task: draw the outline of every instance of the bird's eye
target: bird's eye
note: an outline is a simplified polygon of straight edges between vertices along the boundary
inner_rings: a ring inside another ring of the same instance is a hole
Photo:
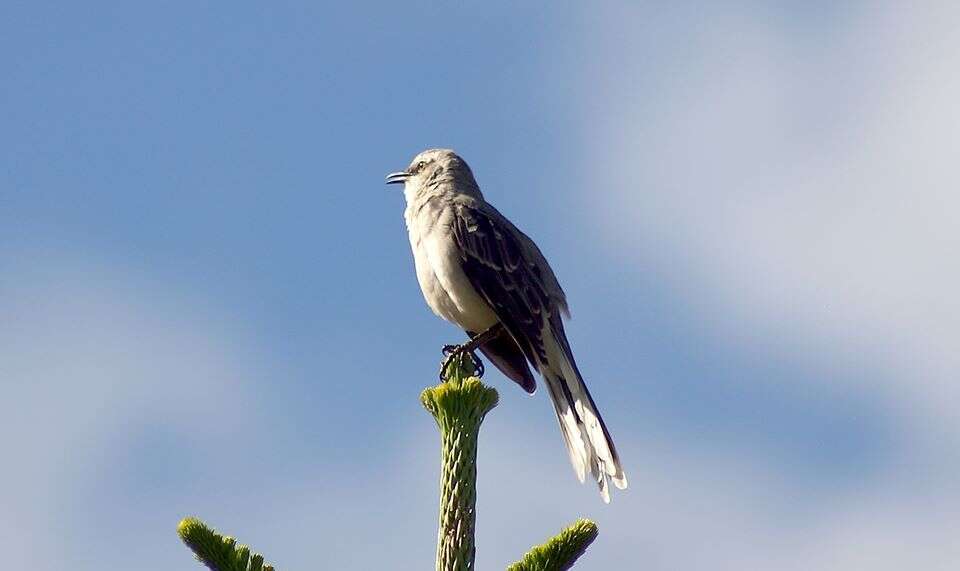
[[[426,164],[424,161],[419,161],[416,166],[416,170],[417,172],[421,171],[425,168]]]

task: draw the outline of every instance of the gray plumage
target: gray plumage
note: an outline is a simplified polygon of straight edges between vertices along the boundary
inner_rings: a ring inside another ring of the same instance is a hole
[[[431,149],[417,155],[406,170],[387,176],[387,183],[404,183],[406,203],[405,218],[415,262],[418,280],[428,305],[439,316],[459,326],[472,336],[500,322],[507,332],[481,346],[481,351],[506,375],[532,394],[537,386],[527,363],[542,375],[550,394],[573,468],[582,483],[588,470],[597,483],[604,501],[609,502],[608,480],[622,490],[628,484],[611,438],[578,369],[565,334],[562,317],[570,317],[565,296],[550,266],[535,243],[485,200],[467,163],[450,149]]]

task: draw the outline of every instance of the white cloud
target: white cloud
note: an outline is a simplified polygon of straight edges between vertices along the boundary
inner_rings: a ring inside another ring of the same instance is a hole
[[[954,31],[960,18],[953,7],[938,9],[896,3],[859,12],[809,16],[831,18],[832,25],[781,27],[758,11],[718,6],[697,14],[687,13],[656,20],[661,44],[607,31],[609,53],[635,53],[638,66],[632,69],[625,58],[608,58],[610,67],[585,72],[596,98],[590,109],[606,109],[603,118],[592,113],[583,140],[591,142],[593,186],[610,190],[597,211],[597,226],[646,260],[656,259],[706,307],[724,307],[723,334],[749,344],[830,355],[854,366],[882,369],[894,383],[869,387],[906,408],[919,407],[920,415],[952,422],[960,360],[955,348],[960,335],[960,264],[953,263],[960,240],[960,169],[955,157],[960,141],[960,86],[960,44]],[[602,18],[605,27],[659,17],[637,6]],[[653,68],[644,67],[643,50],[657,49],[668,56]]]
[[[127,464],[150,426],[162,426],[183,446],[205,448],[212,459],[238,453],[232,437],[250,438],[241,419],[257,418],[250,392],[251,369],[248,347],[223,316],[213,315],[206,307],[146,279],[97,262],[52,256],[40,251],[24,251],[4,261],[5,276],[16,276],[0,285],[0,376],[3,380],[5,410],[0,419],[0,445],[7,460],[0,478],[3,502],[0,519],[8,565],[38,569],[61,569],[80,564],[90,549],[103,550],[88,559],[91,566],[136,556],[122,549],[109,549],[109,535],[140,527],[148,520],[172,537],[176,519],[156,524],[156,513],[148,515],[148,485],[128,494],[116,489],[103,492],[101,482],[114,484],[139,467]],[[162,479],[182,465],[164,466],[148,479]],[[92,534],[105,544],[84,545]]]
[[[904,481],[893,475],[859,483],[857,488],[837,489],[829,485],[806,487],[785,476],[781,466],[765,465],[760,457],[710,449],[708,445],[648,437],[622,430],[617,436],[630,447],[629,454],[633,461],[630,490],[616,496],[610,506],[600,506],[590,489],[581,489],[573,480],[558,449],[553,465],[530,451],[553,450],[552,434],[531,433],[529,426],[513,426],[494,415],[487,421],[486,436],[496,439],[496,451],[481,455],[481,557],[485,567],[501,567],[530,543],[546,537],[551,530],[581,514],[596,519],[602,534],[588,553],[584,568],[689,569],[761,569],[802,570],[899,569],[921,565],[926,569],[955,569],[960,550],[952,536],[960,523],[960,497],[937,486],[925,488],[916,476]]]
[[[710,517],[700,518],[693,512],[673,516],[684,523],[664,532],[660,505],[650,533],[670,549],[662,568],[903,568],[954,568],[959,555],[949,531],[960,527],[955,480],[960,359],[960,265],[956,261],[960,237],[960,164],[955,157],[960,146],[960,40],[956,33],[960,12],[953,5],[888,4],[833,11],[818,7],[782,19],[753,6],[719,5],[657,14],[646,4],[590,13],[583,38],[604,38],[605,66],[580,70],[580,85],[590,88],[581,132],[591,188],[608,190],[602,200],[587,196],[598,230],[608,236],[618,256],[634,252],[638,263],[652,263],[704,312],[716,335],[740,342],[747,350],[787,354],[821,364],[820,370],[865,371],[809,380],[816,391],[838,391],[881,402],[899,414],[895,461],[878,483],[847,497],[811,499],[809,520],[789,509],[782,523],[763,506],[744,503],[767,480],[747,475],[738,487],[710,481],[684,484],[676,475],[650,484],[668,497],[726,497],[731,501]],[[688,545],[707,537],[719,537],[722,551],[711,556]],[[743,449],[735,461],[747,465],[756,461]],[[709,474],[717,469],[714,458],[699,469]]]

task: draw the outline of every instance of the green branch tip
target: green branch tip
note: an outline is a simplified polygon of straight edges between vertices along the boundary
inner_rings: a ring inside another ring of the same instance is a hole
[[[249,547],[245,545],[237,545],[235,538],[221,535],[196,517],[187,517],[180,521],[177,527],[177,532],[183,542],[192,550],[199,561],[214,571],[275,571],[273,566],[265,564],[263,556],[257,553],[252,553]]]
[[[486,386],[476,377],[471,377],[461,381],[449,381],[423,390],[420,399],[422,404],[434,417],[443,429],[447,423],[466,415],[473,417],[482,422],[483,417],[498,404],[499,397],[496,390]]]
[[[486,414],[496,406],[499,398],[496,390],[486,386],[477,377],[471,376],[474,372],[472,361],[468,356],[460,355],[452,360],[448,369],[447,381],[422,391],[421,404],[433,415],[441,435],[440,496],[436,571],[470,571],[474,569],[475,549],[477,446],[480,427]]]
[[[563,571],[571,568],[576,560],[581,556],[598,535],[598,529],[595,523],[586,519],[580,519],[542,545],[534,547],[524,556],[522,560],[508,567],[507,571]]]

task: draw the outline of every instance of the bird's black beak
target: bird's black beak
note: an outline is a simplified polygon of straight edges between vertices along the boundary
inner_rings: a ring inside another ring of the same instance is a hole
[[[395,184],[404,183],[411,175],[411,173],[404,171],[400,171],[387,175],[386,180],[386,184]]]

